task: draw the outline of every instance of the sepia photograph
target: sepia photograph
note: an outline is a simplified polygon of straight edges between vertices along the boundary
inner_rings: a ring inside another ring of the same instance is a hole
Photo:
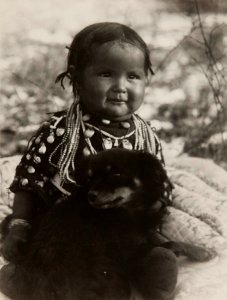
[[[38,0],[0,0],[0,254],[0,300],[227,300],[227,0]]]

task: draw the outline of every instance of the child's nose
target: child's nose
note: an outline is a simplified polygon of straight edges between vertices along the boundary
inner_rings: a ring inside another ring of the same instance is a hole
[[[114,92],[119,93],[126,93],[127,89],[126,86],[126,82],[125,78],[121,77],[119,78],[117,78],[114,85],[113,90]]]

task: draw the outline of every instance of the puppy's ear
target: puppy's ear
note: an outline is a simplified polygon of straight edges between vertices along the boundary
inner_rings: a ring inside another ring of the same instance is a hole
[[[140,174],[145,181],[148,180],[148,181],[152,180],[153,184],[162,183],[166,180],[167,177],[166,172],[162,164],[158,159],[158,158],[151,154],[146,152],[143,152],[139,153],[140,157],[139,156],[140,166],[142,167],[139,168],[140,172]]]

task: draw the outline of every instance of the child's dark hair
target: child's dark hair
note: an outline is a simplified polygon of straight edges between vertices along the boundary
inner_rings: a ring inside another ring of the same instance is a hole
[[[140,49],[144,53],[145,61],[145,66],[144,66],[146,74],[150,73],[154,74],[151,63],[150,59],[149,50],[146,44],[140,36],[132,29],[125,25],[117,23],[111,22],[105,22],[101,23],[96,23],[86,27],[75,36],[69,48],[66,71],[58,75],[55,82],[60,82],[62,87],[64,88],[64,79],[68,78],[70,83],[73,87],[73,91],[76,96],[78,90],[78,86],[80,78],[78,77],[84,70],[87,65],[91,63],[92,55],[92,51],[95,47],[99,46],[108,42],[112,42],[117,41],[128,43]]]

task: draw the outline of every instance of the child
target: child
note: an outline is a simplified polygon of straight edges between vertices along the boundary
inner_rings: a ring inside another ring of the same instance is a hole
[[[133,113],[140,107],[143,102],[148,75],[153,73],[149,56],[149,50],[145,43],[137,33],[127,26],[116,23],[96,23],[85,28],[75,36],[69,48],[68,58],[66,71],[57,76],[56,81],[61,83],[63,87],[65,78],[69,79],[75,99],[68,111],[55,113],[49,120],[44,123],[30,141],[26,152],[16,170],[16,175],[10,189],[15,195],[12,217],[8,226],[8,232],[3,245],[3,254],[10,262],[23,251],[23,245],[28,241],[32,221],[39,213],[46,210],[54,204],[54,200],[69,196],[70,192],[77,184],[76,172],[80,158],[84,156],[115,147],[148,151],[162,158],[161,146],[155,134],[149,124]]]

